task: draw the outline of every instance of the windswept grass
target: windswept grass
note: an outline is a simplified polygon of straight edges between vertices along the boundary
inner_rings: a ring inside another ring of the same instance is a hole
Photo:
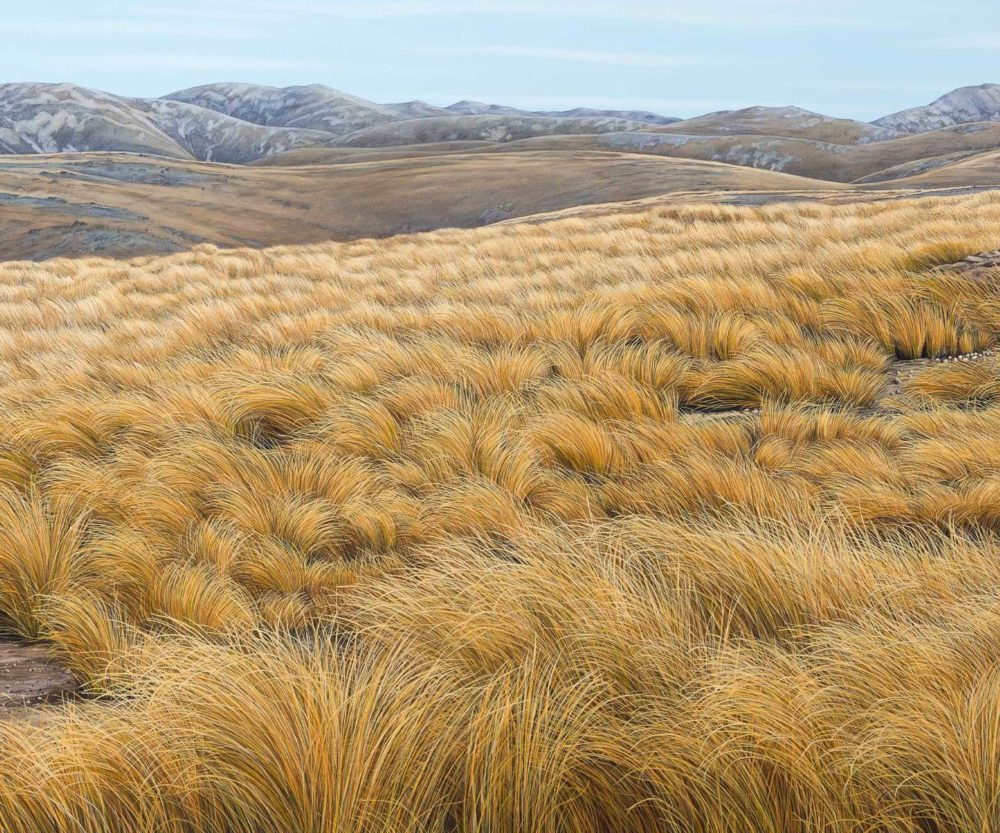
[[[682,207],[337,245],[226,252],[205,246],[174,257],[0,264],[0,624],[23,637],[42,637],[97,697],[0,726],[0,829],[14,833],[629,833],[989,833],[1000,828],[1000,605],[1000,369],[992,351],[1000,331],[995,281],[927,269],[999,243],[1000,199],[985,196],[848,206]]]

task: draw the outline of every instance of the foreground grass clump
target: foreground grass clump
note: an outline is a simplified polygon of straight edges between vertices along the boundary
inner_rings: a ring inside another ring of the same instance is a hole
[[[98,697],[0,726],[0,830],[223,833],[619,831],[964,833],[1000,829],[1000,605],[1000,366],[991,351],[1000,330],[996,278],[927,270],[951,255],[996,248],[1000,200],[991,196],[847,206],[684,207],[339,245],[229,252],[205,248],[166,258],[0,264],[0,616],[7,630],[46,641]]]

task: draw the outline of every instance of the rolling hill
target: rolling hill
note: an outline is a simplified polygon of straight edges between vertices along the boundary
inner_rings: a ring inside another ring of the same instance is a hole
[[[257,246],[377,237],[449,227],[470,227],[577,206],[634,200],[669,193],[690,193],[763,191],[768,193],[837,191],[843,187],[783,174],[708,162],[595,151],[527,152],[504,154],[474,152],[310,166],[241,166],[107,154],[29,156],[0,158],[0,247],[6,259],[33,259],[94,253],[118,256],[179,251],[205,241],[225,246]]]
[[[783,172],[815,179],[847,183],[893,178],[897,166],[919,166],[945,154],[973,154],[1000,147],[1000,125],[991,123],[959,125],[923,134],[905,135],[892,140],[854,145],[842,145],[805,139],[758,135],[732,135],[728,136],[681,134],[646,131],[625,131],[600,135],[538,137],[487,148],[492,152],[513,152],[521,150],[610,150],[717,162]],[[297,160],[323,158],[329,152],[319,149],[296,151],[270,158],[269,164],[296,164]]]
[[[762,135],[804,139],[846,145],[883,141],[897,137],[899,132],[890,128],[849,119],[833,118],[796,107],[752,107],[739,110],[721,111],[655,128],[652,130],[673,133],[704,135]]]
[[[946,157],[939,158],[938,164],[928,165],[925,170],[909,171],[911,175],[898,178],[891,183],[893,188],[1000,188],[1000,149],[987,152],[968,155],[958,159]]]

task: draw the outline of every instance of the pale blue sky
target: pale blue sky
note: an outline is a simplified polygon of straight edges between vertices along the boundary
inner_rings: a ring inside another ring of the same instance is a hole
[[[5,3],[0,18],[0,81],[70,81],[124,95],[153,96],[209,81],[240,80],[277,85],[319,82],[381,102],[423,99],[439,105],[469,98],[543,109],[577,106],[649,109],[678,117],[755,104],[794,104],[839,116],[869,119],[909,106],[923,104],[956,86],[1000,81],[1000,0],[731,0],[692,2],[671,0],[135,0],[23,0]]]

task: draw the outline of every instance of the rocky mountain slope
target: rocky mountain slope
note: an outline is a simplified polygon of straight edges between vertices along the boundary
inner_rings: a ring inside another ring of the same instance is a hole
[[[216,83],[170,93],[164,99],[188,103],[251,123],[272,127],[303,128],[324,131],[336,137],[378,124],[402,119],[402,115],[390,106],[377,104],[319,84],[282,88],[240,83]]]
[[[937,99],[927,106],[908,109],[876,120],[873,124],[888,129],[910,133],[920,133],[959,124],[1000,121],[1000,84],[985,84],[959,88]]]
[[[195,106],[168,100],[124,98],[70,84],[38,84],[0,84],[0,152],[14,154],[111,151],[154,154],[174,158],[237,163],[245,163],[261,157],[302,147],[330,144],[333,140],[327,132],[286,128],[276,128],[254,124]]]
[[[453,115],[453,112],[448,108],[435,106],[418,100],[384,105],[405,119],[447,116]]]
[[[373,127],[345,136],[340,143],[352,147],[378,147],[464,141],[484,141],[504,143],[530,137],[543,135],[596,134],[641,129],[642,123],[615,118],[566,118],[488,115],[466,116],[452,115],[447,117],[411,119]]]
[[[89,151],[114,150],[151,153],[178,158],[192,158],[191,154],[162,131],[155,121],[126,99],[69,84],[1,84],[0,89],[0,151],[13,154],[51,153],[71,151]]]
[[[665,118],[637,112],[635,121],[607,115],[602,111],[576,110],[561,116],[480,114],[465,115],[420,101],[380,105],[319,84],[284,88],[235,83],[218,83],[177,91],[158,99],[125,98],[71,84],[13,83],[0,85],[0,154],[23,154],[108,151],[154,154],[167,157],[242,164],[300,148],[390,144],[429,143],[467,138],[490,141],[508,141],[535,135],[592,133],[596,134],[664,122]]]
[[[583,107],[560,111],[534,111],[494,104],[464,100],[446,107],[447,111],[464,115],[497,115],[523,117],[582,118],[611,118],[651,124],[663,125],[682,121],[675,117],[670,117],[647,111],[631,110],[596,109]]]
[[[174,100],[134,100],[134,107],[147,114],[155,125],[197,160],[244,164],[260,158],[299,148],[328,145],[331,141],[331,135],[324,131],[296,128],[269,127],[247,122],[193,105]]]

